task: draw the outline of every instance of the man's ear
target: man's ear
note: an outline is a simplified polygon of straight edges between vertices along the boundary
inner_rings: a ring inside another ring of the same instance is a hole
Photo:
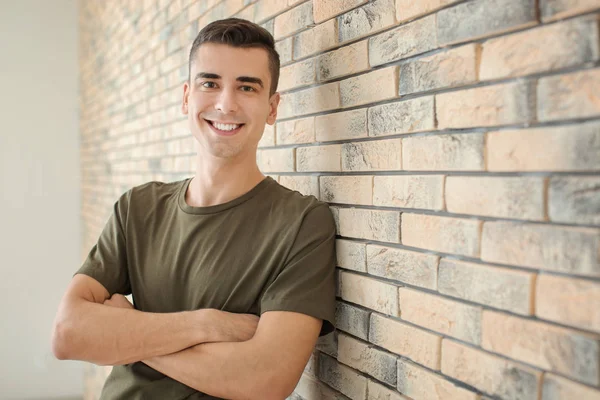
[[[276,91],[271,97],[269,101],[270,105],[270,108],[268,117],[266,122],[270,125],[272,125],[276,122],[277,112],[278,106],[280,102],[280,94]]]
[[[182,105],[182,113],[185,115],[189,114],[188,113],[188,103],[190,91],[190,86],[188,82],[185,82],[183,87],[184,91]]]

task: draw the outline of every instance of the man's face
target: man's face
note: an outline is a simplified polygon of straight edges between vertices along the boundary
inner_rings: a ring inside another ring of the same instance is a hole
[[[279,100],[279,94],[269,95],[271,79],[268,63],[268,52],[260,48],[237,48],[221,44],[205,43],[199,47],[191,66],[190,81],[184,85],[184,96],[182,110],[188,117],[191,131],[199,144],[202,153],[216,157],[234,160],[251,156],[255,159],[257,145],[263,133],[265,123],[274,124]]]

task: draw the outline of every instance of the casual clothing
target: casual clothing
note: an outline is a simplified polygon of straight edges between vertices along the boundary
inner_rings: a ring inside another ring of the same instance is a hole
[[[147,312],[172,312],[210,308],[236,313],[261,314],[268,311],[291,311],[306,314],[323,320],[321,336],[333,330],[335,303],[335,224],[327,204],[283,187],[268,176],[247,193],[227,203],[208,207],[192,207],[185,202],[185,194],[191,179],[170,183],[152,182],[133,188],[120,197],[108,222],[78,273],[86,274],[102,283],[109,293],[133,294],[135,309]],[[214,399],[160,373],[140,361],[132,364],[114,367],[104,387],[101,399]]]

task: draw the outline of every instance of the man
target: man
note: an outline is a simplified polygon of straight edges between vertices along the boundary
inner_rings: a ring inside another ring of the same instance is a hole
[[[197,169],[194,178],[172,183],[152,182],[133,188],[120,197],[99,239],[70,284],[58,309],[53,336],[53,350],[58,359],[74,359],[115,366],[102,391],[102,399],[284,399],[294,390],[319,336],[331,332],[334,310],[335,225],[327,204],[284,188],[258,170],[255,152],[266,123],[275,124],[280,96],[276,93],[280,61],[271,35],[260,26],[236,18],[211,23],[200,32],[190,51],[190,80],[184,84],[182,111],[187,115],[197,150]],[[123,296],[132,293],[135,307]]]

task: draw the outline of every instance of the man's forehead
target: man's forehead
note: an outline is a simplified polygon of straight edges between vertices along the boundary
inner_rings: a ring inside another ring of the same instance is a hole
[[[192,65],[192,71],[194,76],[196,72],[204,72],[215,73],[225,77],[225,75],[240,76],[256,76],[265,79],[270,76],[268,54],[266,50],[261,48],[241,48],[222,44],[206,43],[200,46],[195,55]]]

